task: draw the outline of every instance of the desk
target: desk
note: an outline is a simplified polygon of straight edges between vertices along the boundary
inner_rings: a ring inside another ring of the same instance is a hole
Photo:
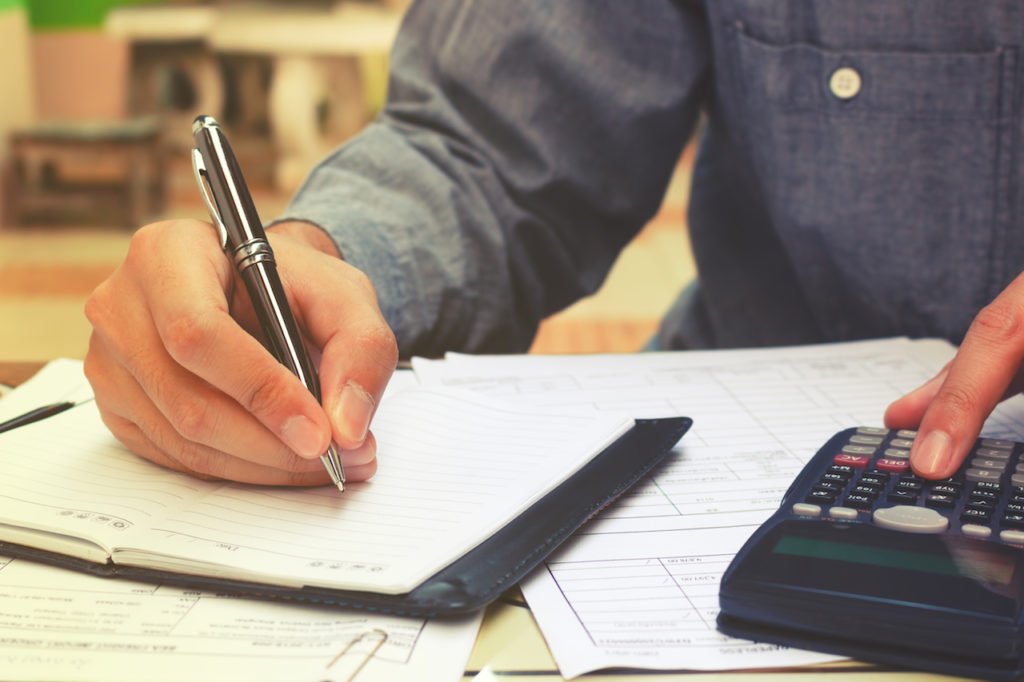
[[[563,680],[545,645],[541,634],[517,590],[511,590],[487,609],[482,628],[468,662],[463,682],[490,682],[512,678],[549,682]],[[892,680],[903,682],[951,682],[956,678],[913,672],[899,672],[889,668],[876,667],[854,662],[841,662],[810,668],[730,673],[658,673],[651,671],[612,674],[600,671],[576,679],[599,679],[603,682],[654,682],[684,679],[696,682],[750,682],[767,679],[781,682],[796,677],[803,681],[833,679],[845,682],[881,682]],[[15,385],[25,380],[41,367],[42,363],[0,362],[0,383]]]

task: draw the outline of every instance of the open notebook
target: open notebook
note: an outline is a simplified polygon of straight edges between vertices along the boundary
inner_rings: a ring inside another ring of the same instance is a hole
[[[106,430],[92,401],[50,418],[0,435],[0,551],[111,575],[159,579],[202,587],[373,608],[402,613],[444,613],[478,608],[515,582],[596,511],[616,497],[664,457],[690,424],[685,418],[639,421],[597,415],[522,408],[451,390],[413,387],[385,398],[374,421],[381,467],[372,482],[350,484],[342,495],[332,488],[292,489],[205,482],[155,466],[127,452]],[[32,380],[24,390],[56,400],[85,386],[78,364],[60,363]]]

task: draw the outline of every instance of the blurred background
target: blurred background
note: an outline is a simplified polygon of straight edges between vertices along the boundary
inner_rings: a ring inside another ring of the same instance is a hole
[[[356,0],[299,2],[107,0],[0,0],[0,61],[6,68],[0,83],[0,361],[28,361],[85,355],[90,330],[81,309],[88,293],[117,267],[136,228],[154,220],[181,217],[206,219],[188,158],[191,120],[199,113],[212,114],[226,127],[264,221],[277,216],[314,162],[365,126],[381,108],[386,94],[387,55],[408,0]],[[684,215],[693,149],[685,151],[661,212],[626,250],[598,294],[547,320],[534,345],[533,352],[604,352],[637,350],[647,339],[677,292],[694,274],[685,232]]]

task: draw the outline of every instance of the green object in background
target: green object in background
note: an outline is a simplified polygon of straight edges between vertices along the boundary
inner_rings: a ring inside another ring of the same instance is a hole
[[[0,0],[0,12],[10,11],[15,9],[24,7],[24,0]]]
[[[0,0],[0,11],[7,5],[27,5],[30,24],[33,30],[46,31],[68,29],[88,29],[101,27],[108,11],[116,6],[148,4],[157,0]]]

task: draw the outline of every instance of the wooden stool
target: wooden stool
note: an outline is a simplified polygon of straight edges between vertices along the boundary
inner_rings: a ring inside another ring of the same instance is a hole
[[[7,176],[6,221],[10,224],[23,224],[40,220],[82,223],[91,221],[137,227],[164,208],[164,162],[160,139],[160,128],[156,120],[147,118],[116,122],[45,123],[13,131],[10,136],[11,167]]]

